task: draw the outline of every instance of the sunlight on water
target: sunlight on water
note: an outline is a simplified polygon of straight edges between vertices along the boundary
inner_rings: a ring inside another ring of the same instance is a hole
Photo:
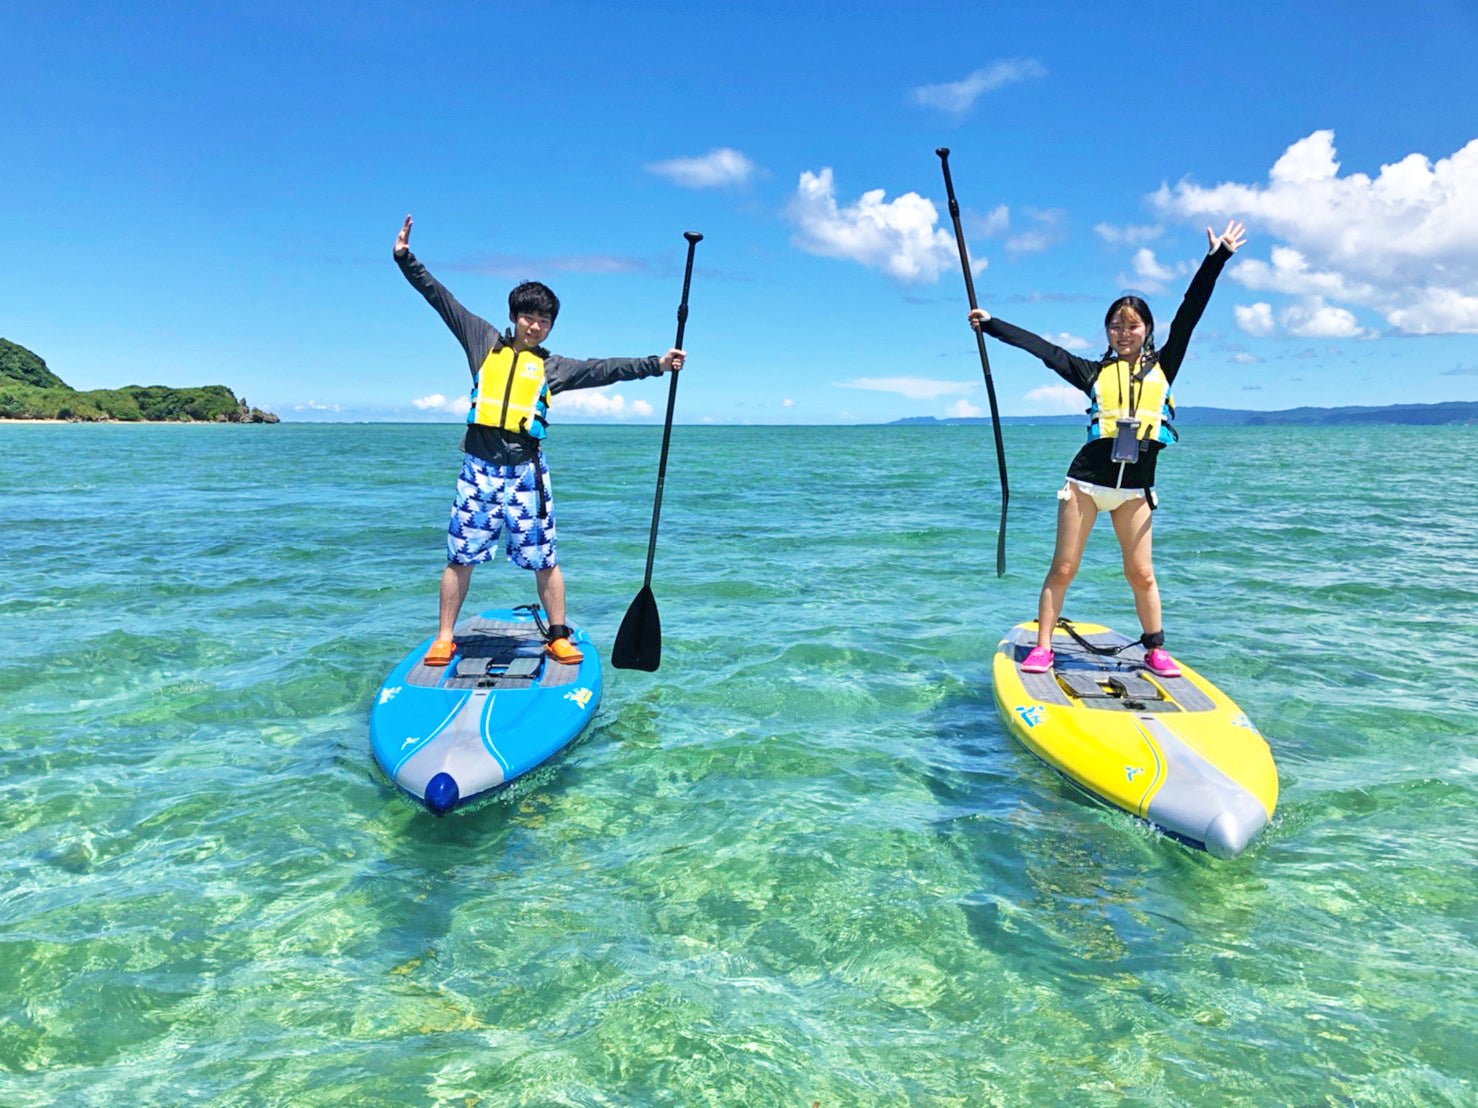
[[[990,698],[989,657],[1000,634],[1031,613],[1050,549],[1055,490],[1079,432],[1067,427],[1008,427],[1013,489],[1006,578],[996,579],[994,461],[987,427],[676,429],[654,579],[665,639],[659,674],[611,670],[597,724],[553,761],[498,795],[439,821],[394,792],[371,765],[366,716],[382,677],[431,624],[456,452],[454,427],[283,425],[278,427],[4,427],[1,457],[0,781],[7,894],[0,903],[0,1102],[85,1103],[771,1104],[1473,1103],[1476,713],[1470,658],[1478,635],[1478,512],[1478,479],[1460,472],[1432,485],[1424,450],[1456,457],[1465,428],[1364,428],[1359,442],[1323,428],[1196,429],[1164,460],[1156,555],[1172,648],[1234,695],[1272,742],[1283,789],[1275,821],[1240,859],[1220,862],[1085,800],[1009,739]],[[550,445],[573,614],[605,649],[642,579],[658,430],[561,426]],[[1132,607],[1108,528],[1093,540],[1068,613],[1132,629]],[[487,607],[532,599],[527,576],[503,564],[478,571],[471,604]]]

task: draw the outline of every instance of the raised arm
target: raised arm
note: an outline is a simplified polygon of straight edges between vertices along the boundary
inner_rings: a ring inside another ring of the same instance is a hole
[[[1164,346],[1160,349],[1159,364],[1172,383],[1185,357],[1191,335],[1207,306],[1216,282],[1227,261],[1246,241],[1245,225],[1235,220],[1230,220],[1221,236],[1207,228],[1209,251],[1193,278],[1170,326]]]
[[[983,309],[975,308],[966,316],[973,328],[1025,351],[1035,357],[1074,387],[1087,390],[1097,378],[1100,363],[1079,357],[1030,332],[993,317]]]
[[[451,293],[432,276],[409,249],[409,238],[413,223],[412,217],[408,214],[395,240],[393,255],[401,271],[411,285],[416,288],[438,313],[468,354],[470,365],[473,360],[480,361],[482,355],[495,339],[489,332],[497,333],[491,324],[462,306]]]

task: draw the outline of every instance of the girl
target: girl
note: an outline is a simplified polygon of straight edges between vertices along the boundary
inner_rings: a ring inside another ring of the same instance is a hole
[[[1208,227],[1209,251],[1187,289],[1163,348],[1155,348],[1153,316],[1142,298],[1125,295],[1111,304],[1104,319],[1109,348],[1098,361],[1077,357],[1035,335],[975,309],[968,316],[971,326],[1033,355],[1090,398],[1088,440],[1069,465],[1066,482],[1060,491],[1055,552],[1039,598],[1037,644],[1022,663],[1022,671],[1038,673],[1052,669],[1051,636],[1100,509],[1109,513],[1122,551],[1125,575],[1133,591],[1149,670],[1164,677],[1180,676],[1180,669],[1163,647],[1161,602],[1152,564],[1152,512],[1157,504],[1153,483],[1158,452],[1178,437],[1171,426],[1174,410],[1169,390],[1183,362],[1191,333],[1207,305],[1216,280],[1229,257],[1245,243],[1245,227],[1233,219],[1219,237]]]

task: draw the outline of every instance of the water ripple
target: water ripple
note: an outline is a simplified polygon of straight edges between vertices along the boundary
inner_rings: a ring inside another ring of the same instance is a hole
[[[1404,429],[1197,429],[1164,460],[1156,555],[1173,647],[1236,696],[1272,742],[1283,782],[1276,820],[1240,859],[1218,862],[1081,797],[1011,740],[991,703],[988,661],[1000,632],[1031,613],[1051,545],[1056,490],[1076,429],[1008,427],[1013,487],[1006,578],[996,578],[994,455],[987,428],[677,428],[653,586],[662,612],[665,658],[656,676],[612,670],[598,723],[554,762],[465,812],[435,821],[389,788],[368,757],[367,707],[384,673],[432,623],[457,433],[450,427],[273,427],[0,427],[0,549],[8,580],[0,606],[0,788],[7,891],[0,904],[0,1099],[9,1104],[134,1102],[315,1103],[1085,1104],[1238,1102],[1467,1104],[1473,1100],[1475,791],[1473,650],[1478,567],[1478,478],[1460,473],[1436,488]],[[550,441],[573,614],[606,646],[642,579],[657,449],[655,429],[562,427]],[[1111,535],[1094,535],[1068,614],[1132,627],[1133,614]],[[529,600],[528,578],[502,564],[478,571],[472,604]],[[1424,451],[1458,456],[1460,428],[1420,430]],[[110,464],[57,475],[56,457],[107,457]],[[1384,459],[1378,487],[1366,480],[1368,449]]]

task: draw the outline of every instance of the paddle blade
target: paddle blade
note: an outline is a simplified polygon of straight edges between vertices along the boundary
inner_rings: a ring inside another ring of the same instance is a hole
[[[645,585],[631,603],[619,629],[612,649],[611,662],[617,668],[654,672],[660,667],[661,653],[661,626],[657,603],[650,587]]]

